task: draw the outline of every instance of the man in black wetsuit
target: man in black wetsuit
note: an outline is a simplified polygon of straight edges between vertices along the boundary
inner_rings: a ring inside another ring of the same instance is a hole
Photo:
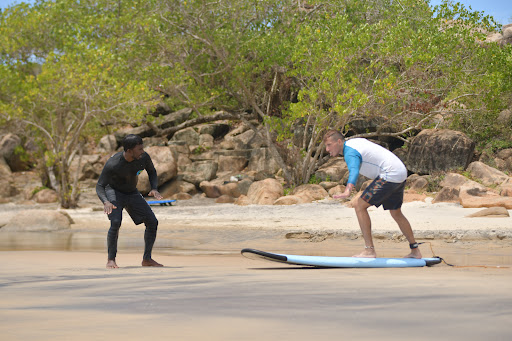
[[[118,268],[116,261],[118,235],[122,220],[122,212],[124,207],[136,225],[144,223],[146,227],[144,236],[145,244],[142,266],[164,266],[151,259],[152,248],[156,238],[158,222],[152,210],[137,188],[138,175],[145,169],[148,173],[151,186],[151,190],[148,195],[160,200],[162,197],[157,189],[158,182],[156,170],[149,155],[144,152],[142,139],[138,135],[129,134],[122,141],[124,151],[114,154],[106,163],[97,183],[96,191],[104,206],[104,211],[108,216],[111,223],[107,236],[108,256],[107,268]]]

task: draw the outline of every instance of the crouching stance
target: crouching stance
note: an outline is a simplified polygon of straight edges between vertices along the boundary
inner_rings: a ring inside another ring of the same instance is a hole
[[[146,228],[144,236],[145,244],[142,266],[163,266],[152,259],[151,255],[153,246],[156,239],[158,222],[154,213],[146,201],[137,189],[138,176],[144,169],[148,173],[151,189],[148,196],[153,196],[157,199],[163,199],[157,189],[158,182],[156,170],[149,155],[144,152],[142,139],[135,135],[127,135],[122,141],[124,151],[114,154],[106,163],[96,186],[97,194],[104,206],[104,213],[108,215],[110,222],[110,228],[107,235],[108,259],[106,268],[118,268],[116,260],[118,236],[121,225],[123,208],[127,211],[133,221],[137,225],[144,223]]]
[[[410,223],[400,210],[403,202],[405,184],[407,173],[406,167],[398,157],[388,150],[374,143],[362,138],[356,138],[345,141],[344,137],[338,130],[329,130],[324,137],[325,146],[331,157],[343,155],[349,171],[349,177],[345,192],[339,195],[332,196],[335,198],[347,198],[355,187],[359,174],[374,180],[365,190],[354,206],[365,243],[365,250],[354,257],[376,257],[371,230],[371,220],[367,210],[372,205],[378,207],[383,204],[384,210],[388,210],[393,218],[408,241],[411,251],[406,257],[411,258],[422,258],[415,239]]]

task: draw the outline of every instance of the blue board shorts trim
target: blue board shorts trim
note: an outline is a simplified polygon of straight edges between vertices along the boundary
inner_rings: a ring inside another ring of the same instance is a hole
[[[371,205],[378,207],[381,205],[383,205],[384,210],[395,210],[401,208],[403,201],[405,185],[405,181],[401,183],[395,183],[384,180],[380,178],[376,178],[364,191],[361,197],[364,201]]]

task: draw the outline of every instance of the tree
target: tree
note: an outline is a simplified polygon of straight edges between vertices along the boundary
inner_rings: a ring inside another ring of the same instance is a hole
[[[26,124],[27,131],[34,134],[41,148],[42,155],[41,162],[48,175],[51,187],[58,191],[63,208],[76,207],[79,194],[78,174],[69,174],[69,168],[74,156],[81,154],[82,140],[93,122],[115,118],[136,119],[140,110],[146,111],[145,106],[152,103],[148,100],[153,96],[144,82],[131,78],[122,61],[122,52],[119,48],[123,32],[116,30],[102,36],[101,30],[111,18],[119,18],[118,8],[108,8],[109,0],[78,4],[72,1],[46,2],[42,0],[32,7],[22,4],[11,8],[2,13],[0,28],[2,32],[0,76],[4,81],[1,91],[0,112],[5,123],[15,120]],[[93,9],[103,12],[103,17],[96,17]]]

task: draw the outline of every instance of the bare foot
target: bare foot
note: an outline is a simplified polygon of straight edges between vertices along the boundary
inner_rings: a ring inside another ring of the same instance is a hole
[[[421,259],[422,257],[422,255],[419,249],[420,248],[414,248],[416,249],[411,249],[411,253],[404,257],[405,258],[412,258]]]
[[[352,257],[369,258],[376,258],[377,255],[376,254],[375,250],[372,248],[367,248],[369,249],[365,249],[364,251],[357,255],[352,256]]]
[[[152,259],[148,259],[150,260],[143,260],[142,262],[142,266],[148,266],[159,267],[163,267],[163,265],[159,263]]]
[[[119,268],[115,261],[116,260],[108,260],[107,265],[106,263],[106,268],[110,269]]]

